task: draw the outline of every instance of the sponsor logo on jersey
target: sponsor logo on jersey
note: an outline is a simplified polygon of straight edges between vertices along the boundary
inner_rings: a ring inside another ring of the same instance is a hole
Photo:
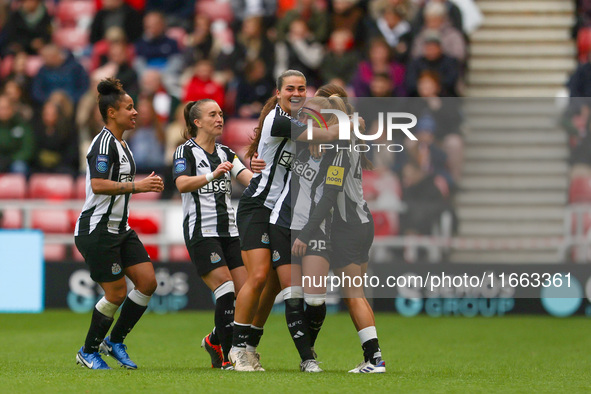
[[[96,170],[101,173],[106,173],[108,170],[108,155],[98,155],[96,163]]]
[[[327,185],[343,186],[344,176],[344,168],[342,167],[333,166],[329,166],[327,173],[326,182]]]
[[[293,153],[286,151],[282,151],[282,152],[278,161],[278,164],[288,169],[290,169],[293,161],[294,155]]]
[[[274,250],[272,258],[273,262],[274,262],[278,261],[281,257],[278,251],[276,250]]]
[[[293,162],[292,171],[299,176],[309,181],[313,181],[317,174],[316,170],[310,166],[308,162],[303,162],[297,159]]]
[[[262,235],[261,242],[265,244],[269,244],[270,242],[269,235],[266,233],[265,233]]]
[[[118,263],[114,263],[112,266],[112,273],[113,275],[117,275],[117,274],[121,273],[122,269],[120,265]]]
[[[184,158],[179,158],[174,161],[174,169],[175,173],[180,173],[186,170],[187,166],[186,165],[186,159]]]
[[[135,176],[130,174],[120,174],[119,177],[119,182],[133,182]]]
[[[231,181],[224,179],[214,179],[213,181],[205,185],[199,189],[200,194],[211,193],[222,193],[231,194]]]
[[[212,252],[210,256],[210,260],[212,264],[213,264],[217,263],[221,261],[221,257],[216,252]]]

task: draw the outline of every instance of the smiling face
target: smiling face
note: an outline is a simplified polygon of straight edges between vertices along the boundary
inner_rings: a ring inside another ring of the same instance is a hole
[[[110,107],[108,110],[109,120],[113,122],[119,129],[124,130],[130,130],[136,128],[136,120],[138,112],[135,110],[133,99],[129,95],[125,94],[118,103],[120,105],[117,109]]]
[[[306,95],[306,82],[305,78],[298,76],[288,76],[283,79],[283,83],[280,90],[276,91],[278,102],[281,108],[290,115],[298,111],[304,103]]]
[[[193,121],[198,128],[198,134],[204,133],[216,137],[222,134],[224,121],[223,116],[223,112],[220,107],[216,102],[209,101],[202,104],[200,109],[201,111],[201,116]]]

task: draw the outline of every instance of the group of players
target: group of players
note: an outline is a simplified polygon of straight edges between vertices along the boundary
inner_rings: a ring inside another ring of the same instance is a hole
[[[344,89],[334,85],[321,86],[314,98],[306,100],[306,78],[300,71],[288,70],[278,77],[275,95],[269,99],[261,113],[254,138],[247,152],[254,173],[248,170],[233,151],[214,141],[223,133],[223,113],[216,101],[208,99],[188,103],[185,108],[186,142],[175,150],[173,162],[173,179],[182,197],[184,220],[183,225],[186,247],[198,273],[215,295],[215,327],[200,343],[210,355],[213,367],[243,371],[264,371],[257,348],[267,319],[278,294],[283,298],[288,329],[301,358],[300,371],[321,373],[314,345],[326,315],[326,288],[312,287],[313,280],[303,284],[302,277],[325,277],[330,269],[353,278],[366,273],[369,250],[373,240],[373,220],[363,196],[361,185],[362,168],[369,168],[371,164],[352,148],[318,152],[317,144],[337,140],[339,133],[338,119],[333,114],[325,115],[325,127],[308,128],[306,113],[328,108],[352,114]],[[98,86],[100,111],[106,125],[93,141],[87,153],[86,200],[75,230],[76,245],[90,268],[92,278],[104,289],[105,295],[96,304],[85,343],[76,356],[77,363],[90,369],[110,369],[100,354],[111,356],[123,367],[136,370],[137,365],[129,358],[123,340],[143,314],[157,285],[152,264],[140,240],[127,223],[129,197],[133,193],[162,191],[164,183],[155,173],[138,182],[134,182],[135,168],[132,155],[122,137],[124,131],[135,127],[136,111],[130,98],[116,79],[105,79]],[[342,288],[344,298],[362,345],[365,360],[348,372],[359,373],[385,373],[373,313],[361,287]],[[235,215],[230,198],[232,176],[246,187]],[[106,336],[119,306],[122,310],[110,336]],[[129,277],[135,287],[128,295],[124,276]],[[356,141],[339,141],[340,145],[353,145]]]

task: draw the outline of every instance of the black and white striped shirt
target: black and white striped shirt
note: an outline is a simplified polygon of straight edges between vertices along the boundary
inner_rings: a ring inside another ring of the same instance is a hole
[[[91,178],[107,179],[118,182],[133,182],[135,175],[136,168],[133,156],[126,142],[124,146],[105,126],[101,131],[93,140],[87,152],[86,189],[86,199],[81,213],[77,221],[75,229],[75,235],[87,235],[98,229],[107,229],[110,233],[119,234],[124,233],[130,229],[127,221],[128,217],[128,206],[131,193],[119,195],[94,195],[91,185]]]
[[[241,202],[266,207],[273,210],[285,190],[284,200],[288,197],[289,189],[289,173],[295,154],[295,143],[292,139],[296,138],[306,130],[306,125],[296,120],[284,111],[278,105],[265,118],[262,127],[261,136],[257,151],[260,159],[264,160],[267,164],[265,169],[260,173],[254,175],[248,187],[243,194]]]
[[[339,183],[340,176],[344,175],[343,190],[337,195],[337,201],[333,215],[333,222],[344,222],[349,225],[355,225],[367,223],[373,220],[366,202],[363,197],[361,155],[352,148],[350,153],[348,150],[339,150],[335,158],[335,164],[329,168],[329,172],[327,180],[327,184],[334,182]],[[329,178],[332,174],[333,179]]]
[[[227,173],[211,181],[199,189],[192,192],[182,193],[182,200],[184,219],[183,225],[186,239],[192,239],[199,237],[231,237],[238,236],[234,211],[231,201],[231,175],[236,176],[246,168],[231,149],[223,145],[216,143],[214,152],[210,153],[201,148],[194,140],[190,139],[176,149],[173,160],[173,176],[174,182],[181,175],[193,176],[204,175],[214,171],[219,164],[228,161],[234,165],[231,173]]]

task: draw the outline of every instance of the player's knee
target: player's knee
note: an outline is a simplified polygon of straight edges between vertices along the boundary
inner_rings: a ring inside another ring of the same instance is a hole
[[[155,277],[150,277],[152,278],[147,279],[140,285],[137,286],[139,291],[145,295],[147,296],[151,296],[156,290],[158,285],[156,280]]]
[[[253,273],[249,278],[254,289],[257,291],[261,292],[263,289],[266,283],[268,275],[268,271],[266,270],[260,270],[258,271]]]
[[[120,288],[111,290],[105,294],[105,298],[111,303],[117,305],[121,305],[124,301],[127,295],[126,288],[127,287],[122,287]]]

